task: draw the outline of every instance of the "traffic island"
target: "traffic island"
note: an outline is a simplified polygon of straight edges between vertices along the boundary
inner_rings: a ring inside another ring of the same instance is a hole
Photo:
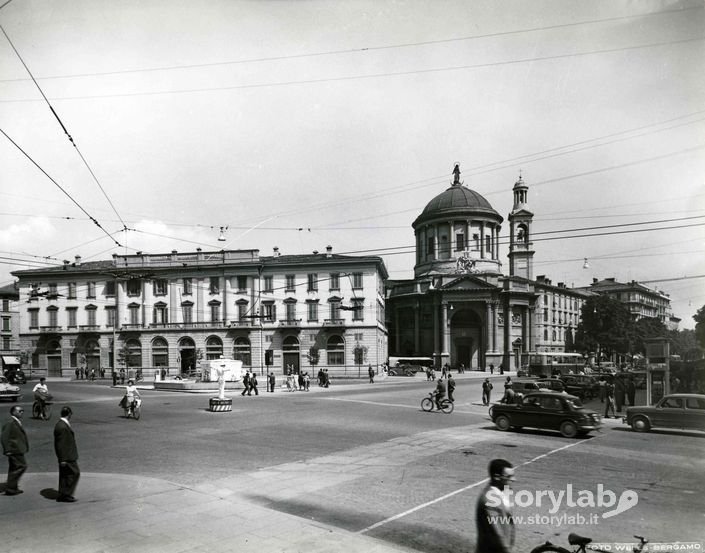
[[[209,399],[209,410],[212,412],[228,412],[232,411],[232,398],[225,398],[213,397]]]

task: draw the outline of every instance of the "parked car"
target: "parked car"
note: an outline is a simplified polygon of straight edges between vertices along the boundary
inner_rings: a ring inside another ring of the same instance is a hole
[[[565,392],[565,386],[561,380],[557,378],[548,378],[546,379],[540,379],[536,381],[536,382],[540,389],[544,390],[548,390],[556,392]]]
[[[536,379],[517,378],[511,382],[511,387],[515,393],[520,393],[525,395],[529,393],[540,391],[541,389],[537,383]]]
[[[503,431],[525,427],[556,430],[566,437],[585,436],[591,431],[601,428],[601,417],[595,412],[584,407],[579,398],[564,393],[550,392],[535,392],[527,395],[517,404],[494,404],[490,410],[490,415],[497,428]]]
[[[8,370],[5,375],[11,384],[26,384],[27,380],[26,376],[23,370],[19,369]]]
[[[10,399],[15,402],[17,401],[20,396],[20,388],[17,386],[10,383],[6,377],[0,375],[0,399]]]
[[[583,400],[587,399],[591,399],[599,395],[599,384],[597,380],[594,376],[584,375],[564,375],[559,378],[563,383],[567,393],[578,397]]]
[[[400,364],[388,370],[389,376],[414,376],[418,372],[425,372],[426,368],[420,365]]]
[[[644,406],[628,407],[623,422],[631,426],[636,432],[646,432],[655,427],[705,431],[705,395],[699,394],[671,394],[665,396],[653,406]]]

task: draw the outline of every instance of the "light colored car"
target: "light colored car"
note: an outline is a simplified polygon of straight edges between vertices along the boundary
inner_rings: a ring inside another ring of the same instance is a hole
[[[10,399],[15,402],[16,402],[20,396],[20,389],[18,386],[11,384],[6,377],[0,375],[0,399]]]
[[[653,406],[642,406],[628,407],[623,422],[631,426],[636,432],[646,432],[655,427],[705,431],[705,395],[699,394],[671,394],[664,397]]]

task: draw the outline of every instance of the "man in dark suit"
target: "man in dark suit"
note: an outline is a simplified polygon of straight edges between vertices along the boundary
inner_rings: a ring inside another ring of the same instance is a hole
[[[59,463],[59,495],[56,500],[59,502],[75,502],[76,500],[73,495],[80,476],[80,470],[77,463],[78,455],[74,432],[70,424],[70,420],[72,416],[72,411],[70,407],[64,406],[61,411],[61,418],[57,423],[54,429],[54,443],[56,455]]]
[[[13,406],[10,411],[11,417],[2,428],[1,439],[3,449],[3,453],[7,456],[9,465],[5,495],[13,496],[24,492],[18,488],[20,478],[27,468],[27,464],[25,459],[25,455],[29,450],[28,442],[26,434],[21,422],[25,410],[19,406]]]
[[[477,534],[476,553],[511,553],[514,545],[515,533],[514,521],[511,514],[509,503],[505,496],[505,489],[509,487],[514,478],[514,469],[510,463],[503,459],[493,459],[488,466],[490,481],[479,497],[476,506],[476,522]]]

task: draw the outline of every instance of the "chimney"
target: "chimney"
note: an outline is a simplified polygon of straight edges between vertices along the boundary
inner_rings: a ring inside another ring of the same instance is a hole
[[[75,264],[76,266],[80,266],[82,257],[80,256],[82,255],[75,255]]]
[[[68,260],[63,260],[63,270],[67,270],[70,264],[70,261]]]
[[[273,249],[273,257],[279,257],[280,255],[279,248],[276,246],[274,246]]]
[[[332,251],[333,249],[331,245],[328,245],[326,248],[326,257],[328,258],[332,257]]]

